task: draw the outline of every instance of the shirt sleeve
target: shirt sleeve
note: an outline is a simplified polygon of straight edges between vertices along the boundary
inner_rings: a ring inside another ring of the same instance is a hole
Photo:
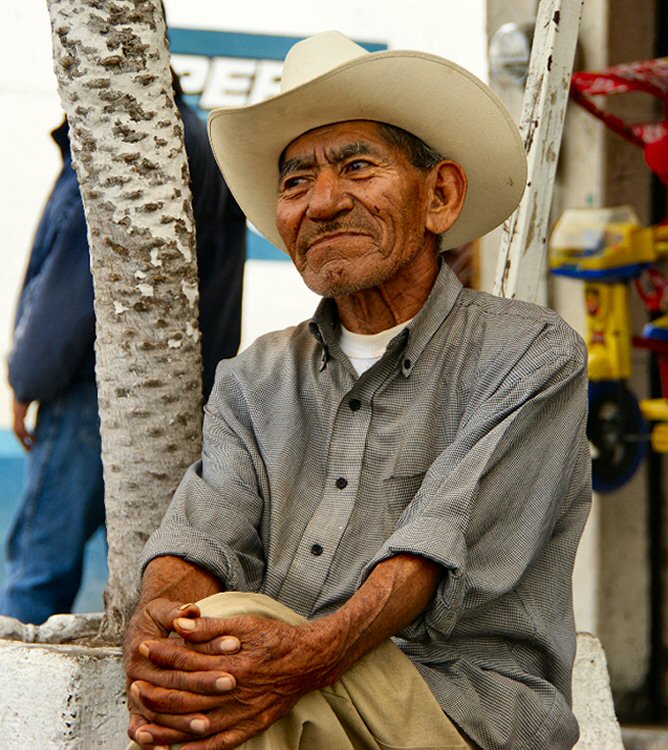
[[[141,556],[142,569],[155,557],[162,555],[175,555],[201,566],[219,578],[227,590],[257,592],[264,574],[264,556],[260,533],[267,483],[262,460],[249,422],[245,422],[243,397],[232,374],[218,378],[205,412],[204,429],[204,448],[201,460],[189,468],[177,490],[159,528],[150,537]]]
[[[14,343],[8,364],[10,383],[18,400],[25,402],[37,401],[46,402],[58,395],[76,378],[85,360],[91,356],[95,334],[95,321],[93,299],[93,287],[84,210],[78,199],[65,208],[66,213],[59,217],[60,227],[54,238],[52,247],[38,274],[31,279],[22,292],[22,303],[14,334]]]
[[[495,392],[472,404],[452,444],[430,466],[419,489],[387,541],[363,571],[363,581],[378,562],[402,551],[438,561],[447,571],[431,604],[421,617],[399,635],[409,640],[448,638],[464,608],[481,606],[513,590],[553,535],[560,520],[568,515],[570,507],[590,496],[590,456],[586,437],[587,385],[584,345],[580,341],[573,351],[553,350],[550,346],[532,347]]]

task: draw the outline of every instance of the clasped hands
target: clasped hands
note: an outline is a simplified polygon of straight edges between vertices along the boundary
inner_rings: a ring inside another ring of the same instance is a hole
[[[226,750],[234,748],[263,731],[290,711],[304,694],[332,683],[338,678],[331,640],[324,636],[322,625],[318,621],[297,626],[257,616],[245,616],[226,619],[201,617],[197,605],[155,599],[136,611],[128,628],[125,653],[130,719],[129,735],[144,749],[166,748],[175,743],[186,743],[182,750]]]

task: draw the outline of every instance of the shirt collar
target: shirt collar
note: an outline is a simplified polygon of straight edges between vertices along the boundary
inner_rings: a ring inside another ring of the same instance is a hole
[[[395,352],[400,345],[404,350],[401,368],[405,378],[410,375],[422,352],[452,309],[463,285],[446,263],[442,260],[440,270],[425,304],[407,327],[392,340],[388,346],[388,352]],[[323,349],[322,361],[323,369],[330,357],[329,350],[338,346],[339,317],[335,301],[330,298],[323,298],[319,304],[313,317],[309,323],[309,329]]]
[[[445,261],[441,258],[441,268],[426,302],[409,327],[410,334],[402,365],[402,371],[405,376],[409,375],[424,350],[452,309],[462,289],[462,284]]]

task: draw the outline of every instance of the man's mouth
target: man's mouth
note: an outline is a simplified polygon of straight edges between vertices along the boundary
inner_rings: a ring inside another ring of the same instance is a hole
[[[308,242],[306,248],[306,252],[332,241],[344,241],[356,237],[367,236],[367,233],[361,231],[349,230],[343,230],[335,232],[331,232],[317,236],[309,241]]]

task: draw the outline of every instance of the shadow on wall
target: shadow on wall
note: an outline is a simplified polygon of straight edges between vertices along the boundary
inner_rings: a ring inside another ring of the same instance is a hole
[[[0,586],[4,582],[5,570],[5,549],[10,528],[21,499],[25,459],[21,448],[13,434],[7,430],[0,430]],[[103,610],[102,593],[107,582],[106,543],[102,530],[98,530],[88,543],[86,549],[83,582],[74,606],[74,612],[99,612]]]

